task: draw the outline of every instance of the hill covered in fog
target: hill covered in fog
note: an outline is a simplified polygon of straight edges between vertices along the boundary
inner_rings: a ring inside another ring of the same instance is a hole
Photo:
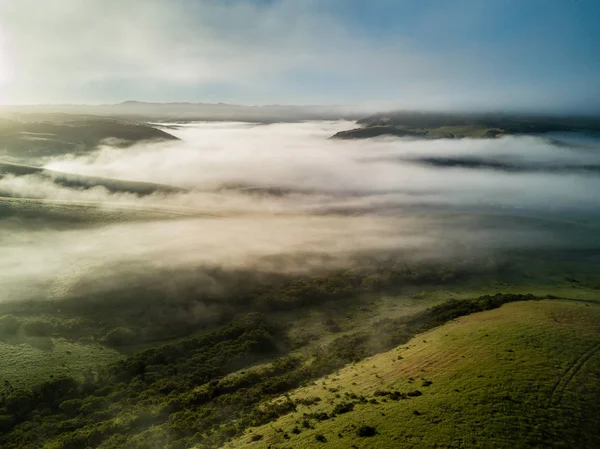
[[[100,144],[108,140],[113,145],[124,147],[142,141],[162,141],[177,140],[176,137],[166,132],[143,123],[104,116],[70,114],[58,112],[23,112],[12,110],[2,115],[0,110],[0,157],[20,161],[55,156],[63,154],[81,153],[94,149]]]
[[[357,121],[359,127],[337,133],[332,137],[340,139],[355,139],[388,136],[419,138],[493,138],[505,135],[517,135],[540,134],[555,132],[600,132],[600,117],[593,117],[555,116],[489,113],[443,113],[403,111],[399,112],[380,113],[362,118]]]

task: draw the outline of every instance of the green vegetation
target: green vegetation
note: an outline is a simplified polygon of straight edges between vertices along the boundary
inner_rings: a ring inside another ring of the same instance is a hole
[[[381,319],[371,332],[357,331],[311,349],[303,355],[290,353],[290,341],[283,329],[269,322],[263,315],[252,313],[236,319],[226,326],[198,336],[139,352],[117,363],[88,372],[83,379],[61,377],[29,389],[18,389],[7,383],[3,391],[0,412],[4,434],[0,439],[0,444],[5,448],[29,446],[55,448],[104,447],[148,447],[149,442],[175,448],[198,444],[202,447],[216,447],[249,427],[262,425],[294,412],[305,403],[320,403],[314,394],[298,403],[286,396],[272,401],[276,397],[344,366],[406,342],[416,334],[466,314],[496,308],[508,302],[536,299],[532,296],[499,295],[470,300],[450,301],[411,316]],[[350,394],[347,400],[333,406],[329,413],[316,416],[318,422],[330,422],[329,416],[352,414],[356,404],[365,403],[365,397]],[[232,376],[228,375],[257,363],[270,361],[265,367],[241,372]],[[416,389],[407,392],[407,397],[419,396]]]
[[[50,379],[65,376],[72,376],[79,377],[88,370],[115,362],[122,358],[121,354],[104,346],[90,343],[76,343],[59,338],[22,336],[18,340],[2,338],[0,342],[0,382],[6,382],[15,388],[32,387]]]
[[[498,254],[493,258],[405,264],[392,258],[351,270],[342,270],[318,275],[292,278],[273,274],[245,272],[226,272],[218,269],[178,273],[178,289],[174,292],[156,281],[170,277],[169,271],[142,278],[132,287],[120,286],[115,292],[79,295],[62,300],[59,308],[51,301],[0,304],[0,316],[11,314],[21,321],[32,319],[51,321],[52,336],[79,342],[96,341],[129,354],[137,350],[208,331],[230,321],[239,315],[256,311],[285,324],[293,349],[371,326],[382,316],[398,317],[417,313],[428,307],[453,299],[467,299],[490,292],[553,295],[569,298],[594,299],[599,291],[593,287],[599,282],[597,264],[592,252],[546,252],[534,251],[515,254]],[[196,293],[199,275],[226,288],[212,293]],[[579,274],[564,277],[570,266],[577,268]],[[197,310],[211,311],[209,315],[199,314]]]
[[[8,157],[18,160],[22,160],[67,154],[75,154],[84,152],[94,149],[106,139],[112,139],[111,144],[121,146],[127,146],[140,141],[159,140],[177,140],[174,136],[160,130],[144,124],[113,118],[89,115],[29,113],[13,113],[10,120],[1,120],[0,125],[0,156]]]
[[[402,127],[385,125],[374,125],[361,128],[338,132],[331,138],[338,139],[352,139],[369,138],[381,136],[411,137],[414,138],[427,138],[427,130],[415,130],[407,129]]]
[[[426,416],[424,409],[411,406],[444,383],[427,373],[412,373],[413,381],[398,387],[380,382],[395,375],[372,371],[369,381],[378,387],[372,391],[359,388],[360,379],[351,391],[337,384],[335,371],[406,343],[413,336],[470,313],[500,307],[504,302],[534,299],[509,292],[598,301],[598,280],[593,251],[533,251],[475,259],[467,253],[462,260],[405,264],[392,256],[355,269],[294,278],[260,273],[209,271],[212,281],[228,288],[212,295],[187,287],[199,285],[197,272],[181,275],[177,292],[163,293],[149,277],[130,290],[122,287],[114,293],[71,298],[58,303],[49,300],[0,304],[0,339],[4,364],[0,372],[0,385],[5,381],[0,409],[0,447],[78,448],[83,447],[216,447],[258,426],[262,437],[251,444],[271,444],[272,434],[260,427],[290,415],[297,416],[279,435],[286,441],[310,434],[310,444],[332,445],[339,440],[379,441],[387,435],[384,423],[370,419],[350,429],[325,430],[320,426],[352,417],[365,408],[394,403],[410,404],[410,419]],[[331,376],[319,388],[297,398],[292,392],[325,376]],[[357,437],[362,425],[376,428],[377,435]],[[407,353],[394,351],[394,363],[407,363]],[[200,309],[210,311],[210,319],[193,311]],[[498,297],[484,295],[490,291],[507,293]],[[320,433],[328,442],[315,440]]]
[[[437,447],[571,447],[592,448],[600,446],[600,405],[597,400],[600,395],[600,307],[597,303],[557,300],[544,300],[512,303],[496,309],[461,317],[422,334],[392,350],[350,365],[312,384],[289,393],[286,398],[298,404],[297,410],[271,423],[246,431],[245,435],[226,444],[225,448],[312,447],[315,435],[323,435],[331,448],[366,447],[380,448]],[[354,406],[352,410],[327,421],[313,418],[350,401]],[[317,394],[323,399],[318,403],[303,406],[301,400]],[[264,435],[260,442],[250,443],[250,432]]]
[[[211,276],[218,285],[233,286],[222,292],[198,295],[192,287],[197,284],[197,272],[180,273],[180,294],[174,298],[171,291],[164,291],[155,286],[155,279],[143,278],[140,284],[128,288],[120,286],[115,295],[97,294],[86,294],[85,298],[75,296],[61,301],[59,312],[51,302],[37,302],[25,304],[0,304],[0,313],[13,314],[21,319],[42,319],[52,321],[52,335],[73,339],[94,337],[99,341],[114,347],[137,349],[137,345],[149,345],[177,338],[182,338],[230,320],[238,315],[255,311],[271,315],[276,314],[286,315],[310,310],[328,314],[318,327],[332,333],[341,332],[340,325],[347,321],[353,326],[355,319],[332,318],[337,307],[346,307],[349,314],[368,315],[364,294],[395,294],[410,286],[442,285],[451,283],[473,271],[472,265],[458,263],[452,266],[438,263],[427,263],[407,265],[399,263],[393,264],[385,262],[370,268],[339,271],[323,275],[294,278],[280,275],[261,273],[210,271],[202,274]],[[295,335],[299,343],[311,338],[309,328],[301,325]],[[212,315],[208,321],[203,314],[193,313],[199,308],[211,310]],[[87,323],[78,333],[73,323]],[[284,321],[291,321],[287,315]]]
[[[388,136],[418,138],[424,139],[431,138],[493,138],[506,134],[506,130],[495,128],[491,128],[484,125],[474,125],[456,126],[446,126],[434,128],[412,129],[408,129],[402,126],[388,125],[373,125],[340,132],[336,133],[332,138],[339,139],[356,139],[369,138],[381,136]]]
[[[538,134],[550,132],[581,131],[600,131],[600,120],[593,118],[531,116],[496,114],[419,113],[410,112],[389,112],[362,118],[356,122],[362,127],[336,133],[332,138],[341,139],[352,139],[369,138],[388,135],[400,137],[429,138],[492,138],[508,134]]]

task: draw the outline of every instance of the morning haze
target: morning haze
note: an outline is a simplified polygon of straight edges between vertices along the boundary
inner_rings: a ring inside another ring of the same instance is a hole
[[[455,2],[324,0],[57,1],[45,9],[36,0],[0,1],[0,446],[8,448],[224,448],[599,447],[600,348],[600,117],[598,7],[595,2]]]

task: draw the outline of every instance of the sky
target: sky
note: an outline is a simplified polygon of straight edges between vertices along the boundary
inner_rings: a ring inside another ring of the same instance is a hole
[[[116,103],[127,100],[156,101],[223,102],[241,104],[361,104],[428,109],[523,110],[600,113],[600,3],[596,0],[299,0],[52,0],[0,0],[0,104],[81,103]]]

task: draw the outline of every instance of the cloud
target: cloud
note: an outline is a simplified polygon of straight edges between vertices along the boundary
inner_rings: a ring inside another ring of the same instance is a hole
[[[492,140],[458,140],[416,141],[395,138],[358,141],[328,140],[329,136],[351,124],[344,122],[310,122],[289,124],[208,123],[180,125],[173,131],[182,141],[139,145],[125,149],[104,146],[89,155],[72,155],[48,159],[46,168],[73,173],[129,180],[159,182],[184,187],[190,191],[139,196],[125,191],[111,192],[102,187],[87,189],[64,186],[48,175],[3,176],[0,180],[0,193],[14,198],[7,204],[1,203],[0,238],[0,300],[39,298],[60,299],[134,285],[162,278],[169,286],[191,269],[193,280],[209,269],[296,274],[360,266],[367,259],[391,257],[402,262],[425,258],[473,260],[485,254],[496,254],[512,249],[569,248],[593,248],[600,177],[580,173],[504,172],[499,170],[432,167],[410,159],[425,156],[500,158],[534,163],[598,163],[598,153],[592,148],[559,147],[544,139],[532,137],[508,137]],[[63,219],[55,223],[51,213],[60,209]],[[41,201],[22,201],[17,198],[36,198]],[[23,210],[10,214],[11,207]],[[157,212],[145,215],[139,211]]]
[[[251,103],[286,102],[299,103],[367,103],[381,107],[422,108],[534,109],[565,108],[580,103],[583,85],[588,103],[593,70],[572,70],[562,78],[549,75],[564,65],[564,60],[543,52],[539,40],[528,37],[527,42],[509,42],[504,50],[501,45],[476,45],[477,39],[462,34],[460,30],[478,29],[491,18],[490,9],[466,0],[451,13],[445,8],[419,8],[404,4],[369,5],[366,12],[375,10],[380,18],[395,17],[399,23],[381,30],[376,22],[367,26],[360,23],[361,9],[338,0],[223,1],[111,0],[55,0],[50,8],[41,9],[37,0],[6,1],[0,2],[0,31],[5,38],[3,63],[12,66],[11,83],[3,88],[4,101],[23,103],[114,102],[130,99],[157,101],[221,101]],[[536,61],[546,72],[538,73],[530,63],[532,57],[541,56]],[[515,54],[521,57],[516,67]],[[529,48],[524,54],[518,49]]]
[[[477,206],[484,205],[521,206],[539,210],[559,210],[568,207],[588,208],[598,203],[594,192],[600,187],[600,180],[593,174],[543,172],[544,167],[600,165],[600,157],[594,148],[560,147],[541,137],[507,137],[485,140],[476,139],[415,141],[399,139],[345,141],[327,140],[334,132],[353,126],[347,122],[308,122],[299,124],[252,125],[248,124],[197,124],[171,129],[182,141],[135,146],[127,149],[104,147],[89,155],[60,157],[47,162],[46,168],[65,172],[127,180],[148,181],[205,191],[225,186],[245,188],[276,188],[297,192],[295,208],[304,201],[309,208],[311,198],[314,206],[341,206],[346,202],[368,202],[360,196],[368,196],[371,203],[425,204]],[[417,163],[425,157],[470,157],[540,168],[538,172],[512,173],[494,170],[430,167]]]
[[[34,103],[45,97],[42,90],[50,87],[65,95],[82,87],[112,83],[130,87],[130,83],[159,88],[190,88],[199,84],[231,84],[252,89],[257,83],[267,85],[287,73],[306,68],[325,72],[336,67],[340,62],[352,63],[351,54],[369,49],[331,16],[313,14],[310,2],[283,1],[261,6],[260,2],[185,2],[93,0],[84,3],[73,0],[59,0],[43,13],[37,13],[37,2],[30,0],[7,2],[2,9],[2,27],[10,39],[21,88],[34,90],[20,93]],[[348,70],[364,70],[364,65],[357,61]]]

